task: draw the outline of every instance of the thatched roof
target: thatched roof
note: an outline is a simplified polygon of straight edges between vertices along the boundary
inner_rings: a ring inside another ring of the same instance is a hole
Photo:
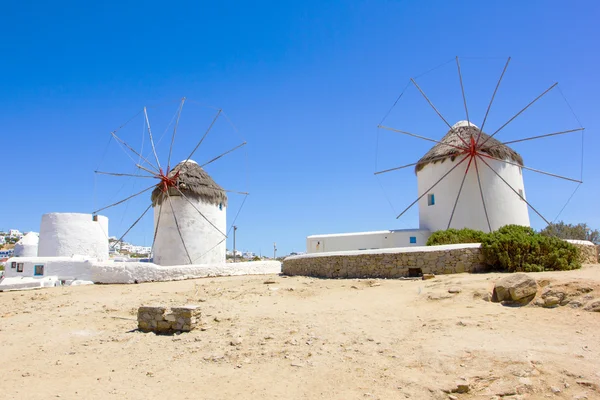
[[[180,170],[177,182],[179,190],[187,197],[191,199],[199,199],[204,202],[216,205],[222,204],[223,206],[227,206],[227,196],[224,190],[194,161],[188,160],[187,162],[183,161],[178,164],[169,172],[168,176],[173,177]],[[153,190],[151,198],[154,206],[159,205],[167,198],[158,186]],[[169,188],[169,196],[182,196],[176,188]]]
[[[415,172],[418,172],[430,163],[444,162],[448,158],[453,159],[460,154],[460,150],[453,146],[465,147],[460,138],[462,138],[465,142],[470,143],[470,137],[473,136],[476,140],[481,131],[479,142],[480,144],[485,142],[484,146],[479,149],[480,152],[486,153],[493,157],[505,160],[510,160],[523,166],[523,160],[521,156],[509,147],[500,143],[499,141],[483,132],[476,126],[465,121],[460,121],[454,125],[440,141],[441,142],[432,147],[418,162],[415,168]],[[447,143],[447,145],[441,143]]]

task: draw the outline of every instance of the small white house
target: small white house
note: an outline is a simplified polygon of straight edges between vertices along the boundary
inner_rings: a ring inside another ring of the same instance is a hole
[[[312,235],[307,237],[307,253],[315,253],[341,251],[364,250],[387,248],[395,248],[417,246],[424,246],[431,233],[425,230],[409,230],[395,230],[363,232],[340,234]]]

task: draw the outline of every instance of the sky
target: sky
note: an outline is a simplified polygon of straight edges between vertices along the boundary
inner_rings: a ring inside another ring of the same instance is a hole
[[[561,213],[578,184],[526,171],[524,177],[528,200],[547,218],[600,227],[597,200],[600,196],[599,170],[594,160],[598,147],[598,105],[600,58],[598,51],[600,4],[596,1],[357,1],[306,1],[298,2],[276,1],[82,2],[4,2],[0,16],[0,133],[4,171],[0,204],[0,230],[38,231],[42,214],[50,212],[91,212],[145,188],[145,179],[98,176],[94,170],[135,173],[134,163],[109,135],[137,114],[133,121],[118,131],[134,148],[153,158],[139,110],[148,105],[148,113],[163,164],[168,157],[172,118],[182,98],[186,98],[172,156],[177,162],[185,159],[209,125],[218,108],[225,112],[193,158],[206,161],[244,141],[248,144],[205,168],[223,188],[249,193],[236,220],[236,248],[271,255],[276,242],[279,255],[305,250],[306,235],[419,227],[416,208],[397,220],[396,215],[416,198],[416,178],[411,168],[377,178],[374,171],[418,161],[432,144],[376,128],[404,88],[408,88],[384,122],[388,126],[439,139],[449,130],[408,81],[413,76],[450,124],[465,118],[455,57],[459,57],[470,116],[479,125],[508,56],[512,58],[488,117],[485,130],[495,130],[556,81],[560,84],[495,136],[504,141],[585,126],[584,143],[579,133],[514,144],[530,167],[584,180]],[[108,210],[110,235],[120,237],[149,204],[149,197],[141,197]],[[137,244],[151,245],[153,230],[150,212],[124,239]],[[232,224],[245,196],[231,194],[227,226]],[[533,227],[541,229],[546,224],[530,210]],[[231,234],[226,247],[232,248]]]

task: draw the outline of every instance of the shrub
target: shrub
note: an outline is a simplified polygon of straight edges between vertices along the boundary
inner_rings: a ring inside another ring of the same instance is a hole
[[[516,225],[508,225],[485,236],[482,242],[482,252],[488,265],[498,269],[510,272],[537,272],[547,270],[569,270],[582,267],[578,261],[579,250],[573,245],[558,238],[537,234],[532,228]]]
[[[466,228],[458,230],[456,229],[450,229],[442,231],[436,231],[430,236],[426,244],[428,246],[451,244],[472,243],[481,243],[483,239],[487,234],[481,231]]]
[[[546,236],[554,236],[563,239],[587,240],[600,245],[600,231],[591,229],[584,223],[576,224],[578,225],[568,224],[561,221],[557,223],[552,223],[539,232]]]

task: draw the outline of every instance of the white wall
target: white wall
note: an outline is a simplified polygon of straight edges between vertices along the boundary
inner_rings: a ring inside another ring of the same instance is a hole
[[[77,258],[55,257],[51,258],[43,257],[16,257],[8,260],[5,272],[5,279],[0,282],[0,290],[32,287],[49,286],[54,286],[54,282],[65,280],[72,284],[85,282],[104,283],[126,283],[179,280],[206,277],[263,274],[281,274],[281,263],[277,261],[265,261],[230,263],[223,262],[214,264],[178,265],[166,267],[152,263],[136,262],[123,262],[88,260]],[[44,265],[44,276],[34,276],[35,265]],[[23,272],[17,272],[17,268],[12,268],[12,262],[23,263]]]
[[[225,262],[226,243],[225,236],[207,222],[187,200],[180,196],[171,196],[171,200],[181,232],[181,238],[178,231],[169,201],[165,200],[161,205],[154,208],[155,230],[160,211],[161,215],[159,226],[154,248],[153,262],[163,266],[183,265],[191,264],[182,243],[182,238],[194,264],[209,264]],[[226,206],[220,208],[213,204],[195,200],[188,197],[198,210],[222,232],[226,234]]]
[[[206,277],[264,274],[281,274],[281,262],[277,261],[249,261],[251,262],[229,263],[222,262],[214,264],[192,265],[161,266],[153,263],[143,263],[129,262],[125,263],[113,262],[94,262],[92,268],[92,281],[96,283],[134,283],[190,279]]]
[[[514,224],[530,226],[527,204],[515,193],[492,171],[478,159],[478,166],[485,202],[492,230],[496,230],[505,225]],[[419,201],[420,228],[428,230],[432,232],[447,229],[458,192],[468,164],[468,158],[429,192],[434,194],[436,205],[428,206],[428,194]],[[489,230],[484,211],[475,166],[471,163],[450,227],[458,229],[466,227],[488,232]],[[418,187],[419,196],[429,188],[460,161],[461,157],[457,157],[453,162],[449,157],[442,163],[430,163],[417,173]],[[494,160],[486,159],[487,163],[496,171],[517,191],[522,190],[526,199],[523,180],[520,167]]]
[[[40,278],[51,276],[56,276],[60,279],[79,280],[91,280],[91,262],[82,258],[58,257],[15,257],[8,260],[5,267],[5,275],[7,278],[16,277],[35,277],[34,272],[35,265],[44,265],[43,276],[36,276]],[[23,263],[23,272],[17,272],[17,267],[13,268],[11,263]]]
[[[42,216],[39,239],[38,256],[43,257],[70,257],[74,255],[81,255],[96,258],[100,260],[108,259],[108,218],[104,216],[97,216],[98,221],[93,221],[93,217],[91,214],[69,213],[50,213]]]
[[[420,246],[424,246],[427,240],[430,235],[430,231],[418,230],[391,230],[387,231],[362,232],[343,234],[315,235],[307,236],[307,253],[316,253],[338,251],[365,250],[374,249]],[[416,239],[416,243],[409,243],[412,236]]]

